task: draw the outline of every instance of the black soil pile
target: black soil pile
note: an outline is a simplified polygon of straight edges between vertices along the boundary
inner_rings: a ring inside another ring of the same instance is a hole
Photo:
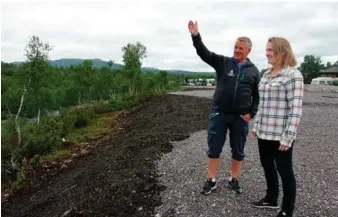
[[[91,153],[75,161],[66,169],[62,170],[59,174],[29,191],[22,191],[15,193],[6,202],[2,202],[2,216],[37,216],[41,217],[72,216],[153,216],[155,207],[161,204],[160,192],[166,187],[158,185],[154,162],[163,154],[171,151],[172,147],[169,141],[177,141],[185,139],[192,133],[207,128],[207,121],[211,104],[211,99],[184,96],[166,95],[153,98],[142,106],[135,110],[119,123],[121,131],[118,135],[105,137],[91,142],[96,144]]]

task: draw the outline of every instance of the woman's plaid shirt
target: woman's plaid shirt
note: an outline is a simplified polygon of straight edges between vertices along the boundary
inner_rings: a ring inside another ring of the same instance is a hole
[[[262,77],[259,86],[260,101],[257,114],[254,119],[254,126],[253,130],[256,134],[258,138],[268,140],[280,141],[280,144],[291,147],[292,143],[296,138],[297,130],[302,113],[302,106],[304,86],[303,77],[299,70],[293,67],[286,67],[274,78],[269,78],[269,74],[271,73],[271,69],[266,72]]]

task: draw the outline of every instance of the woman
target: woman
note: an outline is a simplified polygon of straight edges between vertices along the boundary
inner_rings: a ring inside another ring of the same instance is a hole
[[[266,196],[262,199],[251,204],[258,208],[278,208],[278,202],[279,188],[277,171],[280,174],[284,193],[281,210],[276,217],[285,216],[293,216],[294,207],[296,195],[296,182],[293,170],[292,155],[295,138],[302,113],[302,105],[304,84],[302,75],[296,67],[296,60],[289,42],[285,38],[277,37],[273,37],[268,40],[266,51],[268,62],[272,67],[262,77],[259,86],[260,102],[258,112],[254,120],[254,126],[251,135],[253,138],[257,137],[261,164],[264,170],[267,187]]]

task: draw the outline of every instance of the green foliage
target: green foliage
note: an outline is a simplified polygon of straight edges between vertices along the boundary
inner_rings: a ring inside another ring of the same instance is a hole
[[[136,42],[136,44],[128,43],[126,46],[122,47],[123,54],[122,58],[123,58],[124,65],[125,63],[124,68],[128,74],[128,77],[131,78],[134,72],[132,71],[136,69],[141,69],[142,63],[142,59],[146,58],[146,47],[140,42]]]
[[[183,75],[170,74],[166,71],[156,72],[145,72],[141,70],[142,61],[146,56],[146,47],[139,42],[135,44],[130,43],[122,48],[124,52],[123,59],[125,64],[123,68],[115,69],[113,60],[101,67],[94,67],[93,62],[88,60],[79,65],[64,67],[57,67],[49,64],[48,54],[51,49],[50,44],[41,41],[39,37],[33,36],[26,47],[25,54],[27,61],[20,65],[1,63],[2,74],[1,78],[2,88],[1,92],[2,102],[1,106],[3,123],[1,140],[3,177],[7,180],[11,178],[6,171],[22,171],[20,165],[22,159],[32,157],[36,155],[48,155],[55,158],[63,143],[61,138],[77,138],[87,136],[83,134],[97,135],[103,131],[105,120],[101,124],[91,128],[92,124],[97,117],[106,112],[124,110],[138,105],[153,96],[178,88],[185,78]],[[18,139],[14,119],[23,96],[22,110],[18,119],[21,131],[21,145],[18,145]],[[54,111],[59,111],[61,116],[52,117],[47,116]],[[39,124],[35,121],[39,113],[41,115]],[[20,180],[24,178],[20,172]],[[85,131],[90,128],[90,132]]]
[[[313,78],[319,77],[319,72],[324,69],[328,69],[332,67],[337,67],[338,65],[338,60],[333,63],[333,65],[329,60],[325,65],[322,61],[320,56],[309,55],[305,55],[304,58],[303,62],[298,69],[299,70],[301,71],[304,76],[304,82],[306,83],[310,83]]]
[[[40,38],[37,36],[33,35],[30,39],[30,40],[25,50],[26,51],[25,55],[27,58],[28,62],[33,63],[37,63],[43,61],[41,62],[48,60],[48,54],[51,50],[51,48],[49,44],[45,42],[42,42]]]
[[[149,97],[145,94],[142,95],[138,94],[134,94],[132,95],[128,93],[116,97],[118,98],[111,100],[108,101],[108,104],[112,111],[118,111],[130,108],[137,105],[142,102]]]
[[[94,111],[92,107],[87,107],[89,108],[83,108],[75,109],[73,112],[76,118],[75,119],[74,127],[79,128],[81,128],[87,126],[89,120],[94,117]]]
[[[336,61],[332,64],[329,60],[329,62],[327,62],[325,69],[327,69],[333,67],[338,67],[338,60]]]
[[[338,86],[338,80],[334,81],[333,81],[329,83],[331,85]]]
[[[2,134],[1,139],[1,160],[2,162],[9,161],[11,157],[11,150],[13,137],[11,136],[3,136]]]
[[[62,126],[59,118],[42,117],[40,124],[26,122],[22,120],[20,121],[22,137],[22,143],[20,147],[18,144],[18,138],[16,134],[14,120],[6,120],[5,126],[2,124],[2,130],[6,127],[6,135],[2,134],[1,139],[1,146],[2,156],[1,160],[2,164],[2,181],[6,182],[10,180],[14,180],[18,178],[15,174],[17,170],[20,171],[20,162],[25,158],[30,158],[36,155],[42,155],[56,149],[60,148],[62,144],[61,136],[62,130]],[[20,172],[18,172],[19,179],[22,179]]]
[[[301,71],[307,75],[310,80],[319,76],[319,74],[318,74],[321,69],[325,68],[323,64],[322,63],[321,57],[319,57],[312,55],[307,55],[305,56],[304,57],[304,61],[301,65]]]
[[[33,157],[35,155],[39,155],[47,153],[53,150],[53,148],[57,148],[61,147],[62,143],[61,135],[62,133],[62,126],[60,122],[55,118],[43,118],[39,124],[29,124],[24,127],[22,131],[22,136],[23,134],[22,140],[23,142],[21,156]]]
[[[128,79],[129,87],[129,94],[133,94],[142,87],[143,80],[141,76],[142,70],[141,72],[142,61],[146,56],[146,47],[142,44],[140,42],[136,42],[136,44],[128,43],[126,46],[122,47],[123,54],[122,58],[123,58],[124,65],[123,69],[125,73],[126,78]]]
[[[109,105],[107,101],[97,101],[99,102],[95,102],[93,106],[94,111],[96,114],[100,114],[110,112],[112,111],[112,109]]]
[[[62,123],[62,131],[61,136],[64,137],[72,130],[75,128],[79,128],[84,127],[87,125],[89,120],[94,117],[95,113],[94,112],[94,107],[79,107],[75,108],[69,109],[63,113],[61,117]]]
[[[16,134],[15,122],[14,117],[10,117],[10,118],[4,121],[2,121],[1,126],[1,135],[2,137],[13,136]]]

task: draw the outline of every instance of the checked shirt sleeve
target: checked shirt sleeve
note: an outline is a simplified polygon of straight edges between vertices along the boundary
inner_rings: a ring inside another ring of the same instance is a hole
[[[257,85],[257,91],[258,101],[257,112],[255,116],[254,117],[253,123],[253,127],[252,131],[255,132],[257,132],[259,121],[261,120],[261,116],[260,114],[262,110],[262,103],[260,101],[260,95],[258,87],[261,80],[261,78],[260,78],[256,81],[258,82]]]
[[[289,113],[284,132],[283,131],[281,142],[280,140],[281,145],[285,145],[291,147],[293,141],[296,139],[297,129],[299,125],[301,116],[302,116],[302,107],[304,87],[303,77],[301,73],[297,70],[292,74],[292,75],[285,85],[286,91],[286,95],[288,106],[290,112]]]
[[[261,105],[261,103],[259,103],[258,108],[257,114],[255,115],[253,123],[253,127],[252,131],[255,132],[257,132],[258,124],[261,118],[260,114],[261,108],[262,110]]]

